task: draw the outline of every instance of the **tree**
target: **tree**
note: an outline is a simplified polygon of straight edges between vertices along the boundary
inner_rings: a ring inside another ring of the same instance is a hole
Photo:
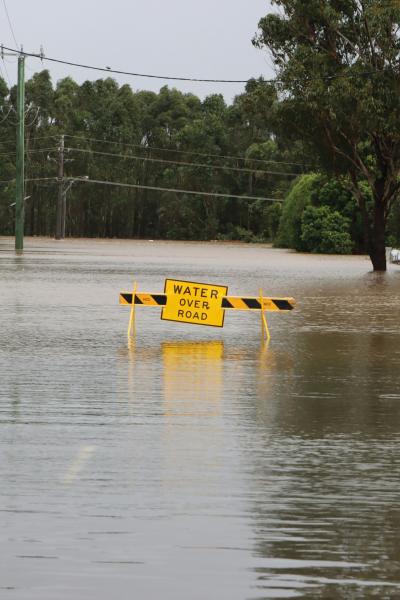
[[[276,130],[288,137],[305,140],[317,155],[323,168],[336,175],[345,175],[361,209],[365,242],[374,270],[386,270],[385,241],[386,225],[393,206],[398,201],[400,164],[400,63],[399,59],[400,37],[400,6],[398,2],[382,0],[273,0],[282,12],[267,15],[259,22],[259,33],[254,40],[255,46],[269,48],[278,71],[277,87],[280,93],[280,100],[276,105]],[[371,208],[365,198],[365,181],[369,185],[374,199]]]
[[[290,161],[298,161],[298,144],[281,144],[271,133],[271,110],[276,98],[275,88],[257,80],[249,82],[247,89],[228,107],[220,94],[213,94],[203,99],[164,86],[159,93],[136,91],[109,78],[77,84],[70,76],[53,85],[49,72],[45,70],[32,76],[26,85],[26,151],[26,232],[32,235],[54,235],[57,183],[58,148],[61,134],[65,139],[65,177],[75,180],[67,195],[67,236],[134,237],[181,239],[240,239],[255,242],[274,238],[279,221],[281,204],[240,197],[283,198],[293,179],[303,169]],[[0,234],[13,232],[13,211],[10,207],[15,197],[15,121],[16,87],[10,89],[0,80]],[[210,196],[198,196],[151,190],[147,187],[210,192]],[[84,175],[93,180],[126,184],[133,187],[116,187],[82,181]],[[212,196],[213,192],[227,197]]]

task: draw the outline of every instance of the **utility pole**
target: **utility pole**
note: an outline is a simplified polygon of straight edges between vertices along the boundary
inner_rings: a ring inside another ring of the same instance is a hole
[[[62,210],[62,222],[61,233],[62,239],[65,239],[66,227],[66,195],[67,193],[65,189],[63,191]]]
[[[58,195],[56,213],[56,228],[55,239],[59,240],[63,238],[63,231],[65,234],[65,204],[64,181],[64,135],[61,135],[60,142],[58,162]]]
[[[15,214],[15,251],[22,254],[24,243],[24,205],[25,199],[24,195],[25,189],[25,55],[22,46],[20,52],[5,52],[2,43],[0,46],[0,56],[3,60],[5,56],[18,56],[17,106],[17,123],[16,146],[16,191]],[[43,60],[44,56],[43,49],[41,48],[40,54],[29,54],[35,56]]]
[[[24,237],[24,199],[25,169],[24,160],[25,154],[24,141],[25,119],[25,56],[19,53],[18,60],[18,72],[17,95],[17,134],[16,157],[16,198],[15,221],[15,250],[19,253],[23,251]]]
[[[71,188],[75,180],[83,179],[80,176],[75,179],[65,176],[65,164],[68,162],[73,162],[73,159],[66,159],[65,156],[69,149],[65,147],[65,135],[60,135],[60,144],[58,150],[58,158],[47,156],[47,160],[57,163],[58,167],[57,182],[58,180],[58,192],[56,208],[56,215],[55,238],[57,240],[65,239],[66,227],[66,207],[67,193]],[[87,175],[82,177],[87,179]]]

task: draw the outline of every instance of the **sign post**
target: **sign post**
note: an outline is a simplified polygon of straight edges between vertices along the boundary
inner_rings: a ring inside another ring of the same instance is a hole
[[[128,338],[133,337],[135,333],[135,299],[136,295],[137,285],[136,280],[134,283],[132,296],[132,300],[130,316],[128,328]]]

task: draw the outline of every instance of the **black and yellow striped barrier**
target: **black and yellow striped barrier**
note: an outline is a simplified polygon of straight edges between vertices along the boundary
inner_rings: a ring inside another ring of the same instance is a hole
[[[134,305],[155,306],[165,306],[167,301],[167,294],[156,294],[140,293],[136,293]],[[119,296],[119,304],[124,305],[132,305],[133,292],[122,292]]]
[[[178,322],[217,327],[223,327],[225,310],[260,310],[262,326],[267,338],[270,338],[265,312],[292,311],[295,306],[295,299],[286,297],[282,298],[264,297],[261,289],[259,297],[233,296],[228,296],[228,288],[224,286],[166,279],[164,293],[137,293],[135,284],[132,292],[122,292],[119,296],[119,304],[131,306],[131,313],[128,330],[128,336],[133,335],[135,320],[135,306],[141,306],[162,307],[161,319]]]
[[[261,308],[265,311],[292,311],[295,307],[295,300],[292,298],[276,298],[262,297],[262,305],[259,297],[226,296],[222,298],[221,309],[244,310],[261,310]],[[134,305],[151,306],[157,306],[164,307],[167,303],[167,294],[140,293],[136,293]],[[119,305],[132,305],[133,292],[121,292],[119,296]]]

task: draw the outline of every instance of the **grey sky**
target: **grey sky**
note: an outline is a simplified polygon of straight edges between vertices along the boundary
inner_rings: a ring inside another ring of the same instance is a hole
[[[267,54],[252,47],[251,40],[257,29],[258,20],[269,11],[269,0],[112,0],[69,0],[62,2],[55,0],[6,0],[16,39],[29,52],[37,52],[42,43],[48,56],[123,70],[159,74],[224,79],[246,79],[252,76],[273,76]],[[243,90],[243,86],[234,84],[177,83],[168,85],[203,96],[212,93],[223,93],[228,101]],[[68,75],[80,82],[105,76],[99,73],[44,62],[44,67],[50,70],[54,82]],[[121,83],[128,83],[135,89],[158,89],[168,82],[119,76],[117,80]],[[11,47],[15,45],[1,0],[0,5],[0,42]],[[27,59],[27,78],[43,67],[37,59]],[[15,83],[16,59],[7,58],[6,68],[11,81]],[[0,59],[0,68],[4,74],[4,64]]]

